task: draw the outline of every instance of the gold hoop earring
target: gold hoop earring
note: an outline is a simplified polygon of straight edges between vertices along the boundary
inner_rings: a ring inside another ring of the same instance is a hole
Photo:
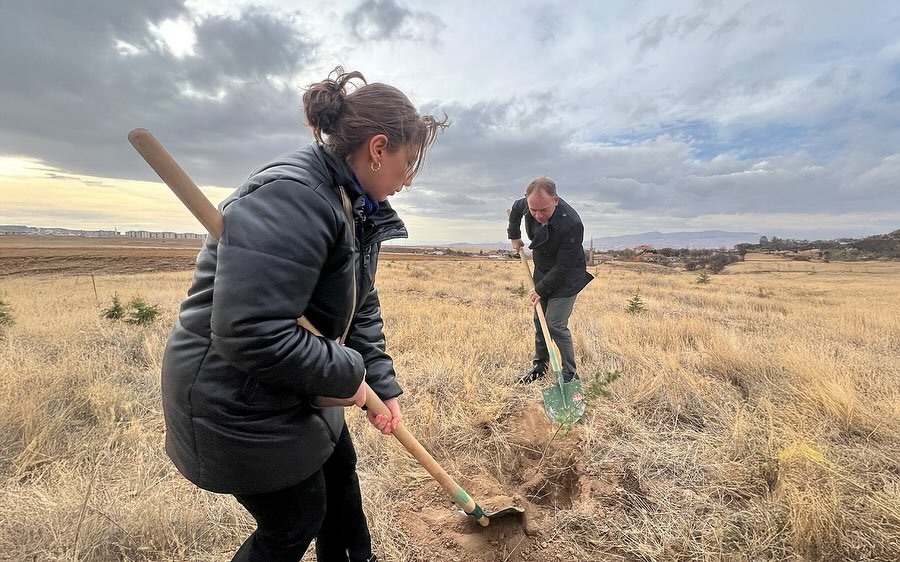
[[[376,169],[375,162],[370,163],[370,169],[374,172],[378,172],[381,168],[382,164],[379,160],[377,167]]]

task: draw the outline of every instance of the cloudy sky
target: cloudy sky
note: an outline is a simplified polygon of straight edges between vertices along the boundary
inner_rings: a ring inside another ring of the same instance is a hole
[[[216,203],[242,182],[253,168],[312,139],[301,118],[301,87],[323,78],[337,63],[402,89],[424,112],[449,115],[452,125],[438,141],[413,188],[392,198],[416,241],[492,241],[505,239],[505,209],[532,177],[545,174],[556,180],[562,197],[574,205],[592,236],[715,229],[807,238],[864,235],[900,229],[900,3],[828,1],[631,1],[590,2],[358,0],[320,2],[201,0],[28,0],[0,0],[0,223],[68,227],[199,231],[199,227],[128,144],[126,134],[136,126],[150,129]]]

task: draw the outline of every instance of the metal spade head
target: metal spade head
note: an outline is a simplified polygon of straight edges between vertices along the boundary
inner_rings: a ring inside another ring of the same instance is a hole
[[[494,519],[500,517],[511,515],[517,515],[525,513],[525,510],[521,508],[513,506],[511,506],[492,512],[488,511],[484,513],[491,519]]]
[[[458,510],[458,512],[464,515],[470,516],[479,522],[483,526],[488,526],[490,521],[502,517],[517,515],[521,515],[525,513],[524,509],[519,507],[513,506],[506,507],[495,511],[484,511],[477,503],[475,509],[470,513],[463,510]]]
[[[561,425],[571,426],[583,416],[585,408],[583,388],[580,381],[576,379],[564,383],[561,362],[561,355],[555,342],[551,341],[548,346],[548,350],[550,358],[550,365],[556,378],[557,384],[542,390],[545,412],[549,419]]]
[[[573,380],[569,382],[563,382],[560,376],[557,384],[542,390],[545,414],[555,423],[570,426],[583,416],[585,409],[582,386],[580,380]]]

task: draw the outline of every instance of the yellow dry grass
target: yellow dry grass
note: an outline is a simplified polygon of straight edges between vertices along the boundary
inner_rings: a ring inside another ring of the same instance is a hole
[[[612,387],[613,397],[595,403],[569,438],[582,478],[569,505],[543,505],[539,544],[527,560],[555,559],[554,545],[566,543],[568,560],[898,560],[900,551],[900,264],[757,263],[734,264],[707,285],[696,284],[696,274],[652,267],[604,265],[593,270],[598,278],[580,296],[571,321],[582,380],[616,369],[625,373]],[[99,303],[90,276],[12,276],[0,280],[0,298],[12,305],[17,323],[0,331],[0,560],[227,560],[253,525],[233,499],[199,491],[179,476],[164,455],[159,393],[159,367],[164,343],[190,278],[190,272],[95,277]],[[539,388],[518,388],[509,383],[529,362],[533,329],[526,302],[515,294],[522,267],[513,261],[382,261],[378,277],[388,342],[406,393],[402,400],[407,426],[462,483],[482,473],[503,481],[511,456],[509,415],[539,399]],[[356,411],[347,414],[360,457],[360,473],[373,535],[383,561],[444,560],[398,521],[417,509],[414,498],[429,478],[396,443],[369,430]],[[110,322],[98,316],[116,292],[125,300],[137,295],[161,305],[162,317],[147,328]],[[626,311],[627,300],[638,290],[647,310],[634,316]]]

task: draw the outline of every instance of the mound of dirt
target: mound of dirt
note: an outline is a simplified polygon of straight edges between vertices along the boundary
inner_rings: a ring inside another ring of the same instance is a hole
[[[601,482],[592,482],[582,469],[579,431],[577,427],[567,434],[554,434],[555,429],[544,413],[541,402],[533,402],[501,423],[509,440],[510,452],[499,459],[495,466],[486,467],[461,483],[485,511],[494,511],[511,506],[525,508],[525,515],[508,515],[491,521],[489,527],[481,527],[474,519],[465,516],[436,483],[427,481],[411,495],[406,507],[411,516],[400,520],[400,524],[419,554],[416,559],[443,562],[519,562],[553,560],[572,560],[574,552],[566,537],[554,528],[553,515],[559,510],[576,508],[581,501],[591,501],[592,491]],[[611,484],[607,492],[614,493]]]

